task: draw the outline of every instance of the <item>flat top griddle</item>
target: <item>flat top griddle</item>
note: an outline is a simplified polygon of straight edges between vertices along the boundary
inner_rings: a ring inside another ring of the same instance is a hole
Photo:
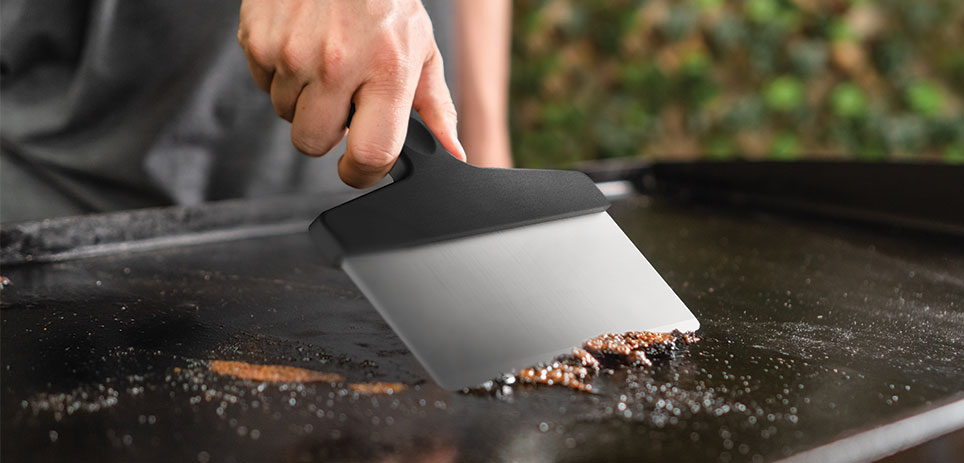
[[[595,395],[554,387],[519,387],[506,397],[448,392],[438,388],[342,271],[322,266],[300,224],[306,225],[318,203],[289,199],[268,208],[276,226],[262,225],[208,235],[200,240],[154,237],[132,225],[127,232],[141,243],[105,249],[89,243],[72,260],[69,252],[57,254],[62,261],[5,266],[1,272],[13,282],[3,290],[0,333],[3,461],[376,461],[392,456],[401,461],[478,461],[482,460],[571,461],[600,460],[771,461],[789,457],[820,459],[828,451],[858,459],[879,458],[906,436],[933,437],[961,426],[964,380],[964,247],[957,238],[887,231],[861,226],[630,196],[615,202],[610,213],[702,322],[701,341],[649,368],[618,370],[597,380]],[[265,384],[219,376],[206,368],[215,359],[289,365],[344,374],[348,380],[405,382],[411,388],[398,394],[367,396],[330,384]],[[187,220],[217,206],[203,206],[188,214],[169,209],[134,213],[156,222],[154,230],[177,229],[165,221]],[[30,241],[32,226],[7,228],[5,240]],[[235,203],[233,211],[251,217],[263,203]],[[124,219],[116,214],[77,220],[88,225]]]

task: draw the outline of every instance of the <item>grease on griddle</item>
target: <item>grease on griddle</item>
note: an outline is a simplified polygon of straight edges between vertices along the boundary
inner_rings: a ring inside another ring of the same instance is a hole
[[[210,370],[223,375],[233,376],[238,378],[264,382],[291,383],[323,382],[336,383],[343,381],[345,377],[336,373],[322,372],[294,367],[278,365],[262,365],[236,361],[212,360],[209,366]]]
[[[474,390],[504,395],[511,393],[511,386],[517,382],[526,384],[558,385],[586,392],[592,392],[593,388],[590,382],[600,371],[603,364],[615,367],[628,366],[636,367],[653,365],[651,358],[666,355],[685,345],[696,343],[699,339],[694,333],[675,330],[670,333],[659,333],[639,331],[620,333],[608,333],[591,338],[583,343],[582,348],[574,348],[570,353],[558,357],[548,364],[542,364],[523,369],[516,375],[506,375],[483,384]]]

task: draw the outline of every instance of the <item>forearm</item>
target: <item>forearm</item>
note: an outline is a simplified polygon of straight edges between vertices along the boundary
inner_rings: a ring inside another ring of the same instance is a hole
[[[475,165],[493,167],[512,167],[508,133],[508,91],[510,54],[511,0],[459,0],[456,5],[456,25],[458,60],[457,76],[459,120],[459,135],[468,156],[468,161]]]

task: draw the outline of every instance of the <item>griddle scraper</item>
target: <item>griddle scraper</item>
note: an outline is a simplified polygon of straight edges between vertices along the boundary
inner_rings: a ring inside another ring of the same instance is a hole
[[[480,168],[464,163],[448,154],[420,121],[411,118],[405,145],[391,173],[393,183],[321,213],[309,230],[328,264],[342,267],[437,382],[446,389],[473,387],[502,373],[550,360],[590,337],[609,332],[697,330],[699,322],[605,211],[610,204],[586,175],[573,171]]]

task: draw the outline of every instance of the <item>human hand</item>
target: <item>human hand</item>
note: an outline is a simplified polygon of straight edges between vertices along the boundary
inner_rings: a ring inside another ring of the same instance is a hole
[[[401,149],[406,135],[410,109],[414,108],[447,151],[465,161],[465,153],[457,137],[457,116],[443,73],[442,59],[434,39],[431,21],[419,0],[242,0],[238,39],[247,57],[251,74],[260,88],[269,93],[277,115],[292,123],[291,138],[296,149],[310,156],[321,156],[334,147],[346,134],[345,122],[351,102],[357,106],[348,136],[346,152],[338,163],[339,175],[346,184],[358,188],[374,185],[389,172]]]

